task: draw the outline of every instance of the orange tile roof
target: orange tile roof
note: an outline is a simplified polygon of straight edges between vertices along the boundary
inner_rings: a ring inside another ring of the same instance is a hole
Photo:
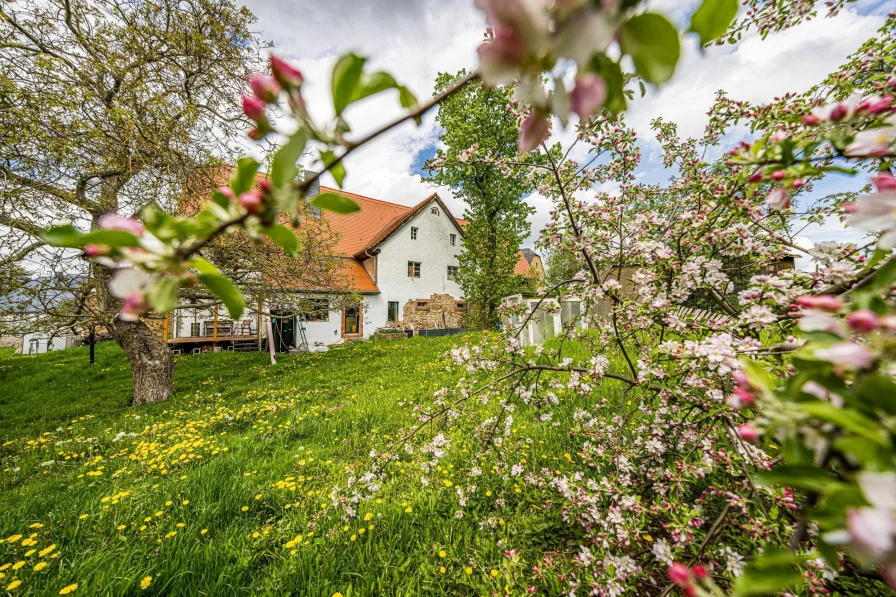
[[[361,262],[355,259],[347,259],[344,268],[344,272],[348,277],[349,283],[353,290],[363,293],[372,292],[380,292],[378,286],[376,285],[368,272]]]
[[[351,256],[369,246],[372,239],[393,220],[407,213],[410,209],[409,207],[379,200],[332,188],[321,186],[321,191],[345,196],[357,202],[362,210],[349,214],[337,214],[333,212],[323,212],[333,231],[338,233],[339,237],[334,250],[338,255]]]

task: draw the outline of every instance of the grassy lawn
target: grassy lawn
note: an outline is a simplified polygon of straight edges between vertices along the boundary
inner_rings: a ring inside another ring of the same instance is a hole
[[[0,594],[53,594],[74,583],[76,595],[235,595],[239,594],[346,595],[395,595],[522,594],[533,566],[547,553],[561,552],[572,530],[516,477],[490,474],[460,508],[455,469],[470,469],[464,457],[476,450],[472,430],[460,422],[445,432],[453,446],[426,487],[420,483],[422,457],[415,453],[389,466],[389,477],[375,499],[361,503],[357,516],[347,521],[332,507],[330,493],[354,472],[365,472],[371,449],[382,450],[415,422],[414,406],[428,403],[436,390],[455,381],[444,353],[465,338],[449,337],[361,345],[317,355],[282,355],[273,367],[265,354],[220,353],[177,358],[175,398],[163,405],[129,408],[129,367],[116,345],[99,345],[96,365],[89,368],[86,348],[33,357],[0,353],[0,512]],[[497,457],[560,469],[567,463],[552,456],[575,450],[570,438],[557,431],[569,427],[538,424],[522,409],[516,413],[513,435]],[[483,411],[499,408],[493,403],[470,406]]]

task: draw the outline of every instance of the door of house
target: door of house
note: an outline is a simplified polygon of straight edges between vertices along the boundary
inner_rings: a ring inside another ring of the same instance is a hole
[[[274,347],[276,352],[286,352],[295,347],[295,315],[291,313],[281,313],[272,316],[272,330],[274,337]]]
[[[343,326],[342,333],[343,337],[350,336],[358,336],[362,334],[361,311],[360,306],[346,306],[343,310]]]

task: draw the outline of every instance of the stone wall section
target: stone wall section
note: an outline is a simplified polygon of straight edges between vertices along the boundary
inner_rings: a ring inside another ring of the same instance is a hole
[[[449,294],[434,294],[430,296],[409,301],[403,307],[402,321],[396,323],[396,327],[407,329],[431,329],[454,328],[462,327],[462,321],[466,308],[459,308],[458,304],[465,305],[465,303]],[[426,306],[422,306],[421,301],[426,301]]]

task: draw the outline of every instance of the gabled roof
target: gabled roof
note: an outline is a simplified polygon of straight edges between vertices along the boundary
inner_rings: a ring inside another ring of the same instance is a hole
[[[463,230],[439,196],[437,194],[433,194],[413,207],[408,209],[405,213],[397,215],[370,240],[365,246],[360,248],[355,252],[354,257],[361,259],[364,257],[366,251],[374,249],[381,244],[410,220],[426,206],[433,201],[436,201],[440,206],[445,214],[449,216],[454,222],[459,232],[463,235]],[[357,215],[363,215],[363,209]]]
[[[537,253],[525,247],[518,252],[518,259],[514,269],[514,274],[529,277],[541,274],[532,267],[533,260],[536,258],[540,259]]]
[[[335,189],[321,186],[321,192],[338,194],[352,199],[360,205],[361,211],[348,214],[339,214],[332,212],[323,212],[324,216],[330,224],[331,229],[339,235],[338,240],[334,248],[336,254],[344,256],[351,256],[369,246],[372,239],[391,222],[409,211],[409,207]]]

